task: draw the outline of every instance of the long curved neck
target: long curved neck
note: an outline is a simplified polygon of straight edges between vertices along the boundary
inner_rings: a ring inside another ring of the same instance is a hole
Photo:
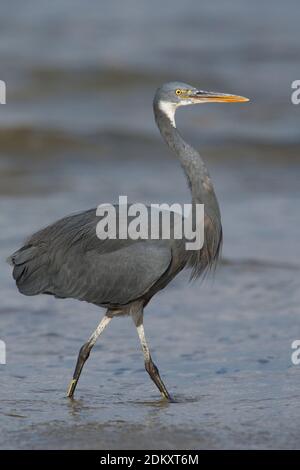
[[[164,106],[160,103],[154,102],[154,111],[155,119],[162,136],[170,148],[178,157],[186,175],[188,180],[192,196],[193,203],[205,204],[207,210],[212,210],[216,215],[220,215],[219,207],[213,187],[212,182],[205,164],[198,152],[182,138],[176,127],[174,116],[176,108],[168,104]]]

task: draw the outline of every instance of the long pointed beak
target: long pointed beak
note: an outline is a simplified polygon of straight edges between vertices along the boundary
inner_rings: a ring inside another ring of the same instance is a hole
[[[250,100],[247,98],[242,96],[222,93],[205,91],[198,91],[191,96],[195,103],[198,102],[247,102]]]

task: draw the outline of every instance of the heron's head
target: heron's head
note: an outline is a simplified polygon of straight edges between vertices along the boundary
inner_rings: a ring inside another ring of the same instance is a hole
[[[154,99],[154,104],[169,117],[171,121],[174,121],[174,115],[177,107],[196,104],[215,102],[224,102],[228,103],[237,102],[246,102],[250,100],[245,97],[231,94],[227,94],[211,91],[202,90],[181,82],[170,82],[161,86],[156,92]]]

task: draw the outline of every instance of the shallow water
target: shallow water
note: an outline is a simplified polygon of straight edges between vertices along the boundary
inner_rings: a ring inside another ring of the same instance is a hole
[[[300,174],[299,109],[289,103],[290,82],[297,78],[299,47],[296,1],[282,12],[277,1],[265,12],[262,3],[225,2],[197,6],[195,2],[172,2],[172,8],[155,8],[156,1],[137,9],[132,1],[124,12],[108,4],[105,16],[95,2],[95,13],[65,0],[53,7],[41,7],[39,2],[20,3],[20,17],[9,6],[3,7],[0,47],[1,63],[11,90],[8,104],[0,113],[0,257],[3,261],[0,273],[1,303],[0,307],[1,337],[7,344],[7,365],[1,365],[0,448],[150,448],[154,449],[251,448],[299,448],[299,367],[291,363],[291,342],[299,337],[299,273],[300,269],[299,178]],[[102,312],[94,306],[70,300],[59,301],[46,296],[30,298],[19,295],[4,260],[32,232],[66,214],[116,200],[125,193],[131,201],[156,202],[189,202],[189,193],[179,165],[163,146],[152,120],[151,107],[152,92],[161,81],[176,78],[215,89],[251,96],[253,104],[180,111],[177,122],[186,138],[201,149],[211,172],[221,207],[224,230],[223,262],[213,279],[188,284],[188,273],[182,273],[170,286],[154,298],[146,310],[145,327],[154,359],[176,403],[164,403],[144,370],[138,338],[130,318],[115,318],[95,347],[80,379],[75,402],[65,399],[65,391],[74,368],[78,350],[96,326]],[[183,42],[177,31],[184,31]]]
[[[228,159],[226,163],[211,165],[221,202],[225,230],[224,261],[213,281],[208,279],[200,287],[198,283],[187,284],[187,274],[180,275],[168,288],[154,298],[146,311],[146,330],[154,357],[167,384],[177,402],[172,404],[163,403],[144,370],[138,340],[130,318],[115,318],[97,344],[82,375],[75,401],[70,403],[64,395],[80,346],[88,337],[100,318],[100,311],[96,307],[71,300],[60,301],[45,297],[26,298],[17,293],[10,276],[10,266],[1,269],[1,336],[7,343],[7,365],[2,367],[1,440],[3,448],[129,448],[140,447],[161,448],[298,447],[299,402],[298,397],[298,368],[291,363],[291,342],[298,337],[297,319],[300,299],[298,286],[299,256],[295,252],[300,233],[294,208],[300,189],[291,183],[290,190],[278,193],[278,188],[257,184],[255,192],[245,183],[251,179],[251,165],[246,163],[233,172]],[[24,198],[3,196],[1,202],[1,259],[17,247],[22,238],[36,228],[68,212],[112,199],[124,180],[131,193],[140,200],[147,200],[149,191],[162,201],[166,193],[173,200],[183,200],[187,195],[184,178],[174,161],[166,158],[163,163],[155,159],[138,167],[135,161],[121,161],[113,168],[104,168],[96,175],[99,162],[77,168],[71,161],[56,167],[57,172],[65,171],[69,181],[70,191],[52,193],[40,198],[33,196]],[[164,191],[155,190],[150,174],[165,182]],[[300,166],[295,165],[291,170],[290,183],[296,171],[299,176]],[[295,227],[291,234],[286,234],[286,226]],[[55,173],[49,177],[55,187]],[[282,172],[275,165],[272,172]],[[77,174],[84,174],[86,183]]]

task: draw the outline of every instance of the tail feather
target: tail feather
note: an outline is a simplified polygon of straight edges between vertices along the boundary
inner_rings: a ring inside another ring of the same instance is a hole
[[[13,277],[16,281],[17,286],[20,292],[25,295],[35,295],[41,293],[49,287],[49,277],[47,271],[48,258],[45,252],[43,252],[39,246],[26,245],[11,255],[7,260],[13,267]]]

